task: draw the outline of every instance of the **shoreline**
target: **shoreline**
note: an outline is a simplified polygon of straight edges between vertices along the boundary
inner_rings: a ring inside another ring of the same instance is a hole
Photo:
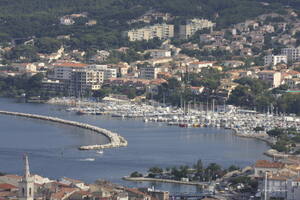
[[[96,145],[89,145],[81,146],[77,149],[82,150],[96,150],[110,148],[115,148],[128,146],[128,143],[125,138],[124,138],[118,134],[102,128],[87,124],[79,122],[74,121],[66,120],[59,118],[41,115],[32,114],[16,112],[12,112],[0,110],[0,114],[4,115],[8,115],[27,118],[36,119],[53,122],[77,127],[93,131],[93,132],[101,134],[105,136],[109,139],[110,142],[106,144]]]
[[[132,177],[126,176],[121,178],[126,181],[137,182],[159,182],[166,183],[177,184],[190,185],[203,187],[207,185],[206,183],[196,182],[189,182],[181,181],[166,179],[149,178],[141,177]]]

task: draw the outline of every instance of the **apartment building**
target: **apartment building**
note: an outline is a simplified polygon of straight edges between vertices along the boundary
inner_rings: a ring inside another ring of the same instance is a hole
[[[149,52],[151,57],[156,59],[157,58],[171,57],[171,52],[170,50],[156,49],[152,49],[154,50],[149,50],[145,52]]]
[[[146,79],[150,80],[153,79],[157,79],[157,75],[161,70],[160,68],[156,67],[149,66],[147,67],[142,67],[140,70],[140,78],[142,79]]]
[[[134,41],[149,40],[154,38],[165,39],[174,37],[174,25],[167,24],[163,23],[165,24],[156,24],[152,26],[148,26],[143,28],[138,29],[134,29],[127,32],[127,35],[130,41]]]
[[[74,96],[78,97],[86,95],[89,91],[96,90],[100,89],[102,84],[104,81],[104,71],[100,70],[86,69],[73,69],[71,73],[70,85],[69,86],[69,91],[72,96]]]
[[[270,65],[276,66],[278,64],[283,63],[287,64],[288,60],[286,55],[268,55],[264,57],[264,64],[265,66]]]
[[[287,56],[288,63],[289,62],[295,62],[300,60],[300,49],[299,47],[297,48],[284,48],[281,50],[281,54]]]
[[[215,25],[216,24],[206,19],[198,19],[194,18],[187,21],[186,25],[180,25],[179,30],[179,34],[180,38],[185,39],[189,38],[190,37],[195,34],[198,30],[206,29],[207,28],[212,30]]]
[[[66,80],[64,81],[70,80],[72,71],[76,69],[79,69],[84,68],[88,66],[87,64],[71,62],[64,62],[62,63],[55,63],[54,66],[54,74],[50,77],[49,78],[57,80]]]
[[[108,68],[108,66],[106,65],[90,65],[86,68],[88,69],[98,71],[103,71],[104,73],[104,80],[107,80],[111,78],[116,78],[117,76],[117,69],[113,68]]]
[[[263,70],[265,71],[261,71],[257,73],[258,76],[260,80],[266,81],[268,83],[274,88],[275,88],[281,85],[282,80],[281,75],[281,73],[276,71],[270,70]]]

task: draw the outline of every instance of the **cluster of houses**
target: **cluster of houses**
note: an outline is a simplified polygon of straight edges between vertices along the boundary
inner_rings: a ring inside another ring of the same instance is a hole
[[[0,200],[42,200],[46,199],[53,200],[169,200],[169,193],[165,191],[160,191],[153,188],[129,188],[103,180],[98,180],[91,184],[88,184],[82,181],[64,177],[58,180],[51,180],[38,175],[30,174],[28,159],[26,155],[24,158],[24,172],[23,176],[8,174],[0,176]]]
[[[204,34],[200,34],[199,39],[200,43],[187,42],[177,46],[173,45],[167,38],[173,34],[174,29],[173,25],[163,24],[158,24],[127,33],[140,35],[135,37],[145,40],[153,34],[162,39],[166,39],[158,49],[149,49],[142,52],[136,52],[147,58],[129,63],[121,62],[114,64],[100,64],[106,61],[112,52],[105,50],[99,50],[88,62],[84,59],[86,52],[79,50],[66,51],[62,46],[57,52],[50,54],[39,54],[39,61],[34,63],[23,63],[21,58],[19,63],[14,63],[0,68],[0,76],[13,76],[23,74],[33,75],[37,73],[43,73],[47,76],[43,83],[44,89],[59,94],[77,96],[83,96],[94,90],[98,90],[105,84],[120,86],[142,87],[148,92],[157,94],[159,84],[166,82],[170,78],[174,78],[180,81],[184,74],[199,73],[204,69],[209,68],[217,70],[226,75],[221,81],[215,92],[218,97],[227,98],[238,85],[234,80],[244,77],[258,78],[267,82],[272,89],[284,84],[291,90],[300,90],[300,72],[296,70],[300,65],[300,48],[295,47],[296,40],[293,36],[300,28],[300,21],[296,18],[297,14],[291,10],[287,10],[287,15],[281,15],[273,13],[259,16],[255,19],[246,21],[225,29]],[[218,48],[228,51],[239,51],[239,55],[233,56],[227,60],[221,60],[217,58],[200,60],[193,56],[189,56],[181,52],[186,49],[195,50],[213,50]],[[186,24],[179,27],[180,36],[187,39],[197,31],[206,28],[212,28],[215,24],[205,19],[189,19]],[[275,56],[271,51],[272,49],[263,50],[266,34],[274,34],[271,39],[284,45]],[[154,20],[161,17],[166,21],[172,17],[167,14],[150,11],[137,20]],[[261,57],[262,64],[258,65],[254,62],[246,63],[245,59]],[[190,87],[195,94],[200,94],[205,90],[204,86]],[[126,54],[128,47],[122,47],[114,50]],[[68,17],[87,17],[84,13]],[[147,29],[150,34],[145,34],[142,29]],[[252,52],[258,48],[258,52]],[[64,38],[69,36],[59,36]]]
[[[295,164],[293,161],[292,164],[287,164],[290,162],[276,162],[264,160],[258,160],[254,166],[254,177],[259,180],[259,183],[257,196],[262,197],[265,199],[278,199],[295,200],[299,199],[300,195],[300,175],[299,177],[300,168],[299,164]]]

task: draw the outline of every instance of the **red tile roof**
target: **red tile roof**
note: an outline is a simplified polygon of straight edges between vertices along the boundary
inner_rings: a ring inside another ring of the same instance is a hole
[[[278,162],[273,162],[266,160],[258,160],[255,165],[256,168],[282,168],[284,167],[284,163]]]
[[[65,63],[58,63],[54,64],[54,66],[59,67],[85,67],[89,65],[81,63],[67,62],[63,62]]]
[[[17,187],[13,185],[4,183],[2,184],[0,184],[0,189],[6,189],[4,190],[12,189],[16,189]]]

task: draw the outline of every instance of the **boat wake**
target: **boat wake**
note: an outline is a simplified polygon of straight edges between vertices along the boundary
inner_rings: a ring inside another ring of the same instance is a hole
[[[79,159],[79,161],[86,162],[91,162],[95,161],[95,158],[85,158],[83,159]]]

